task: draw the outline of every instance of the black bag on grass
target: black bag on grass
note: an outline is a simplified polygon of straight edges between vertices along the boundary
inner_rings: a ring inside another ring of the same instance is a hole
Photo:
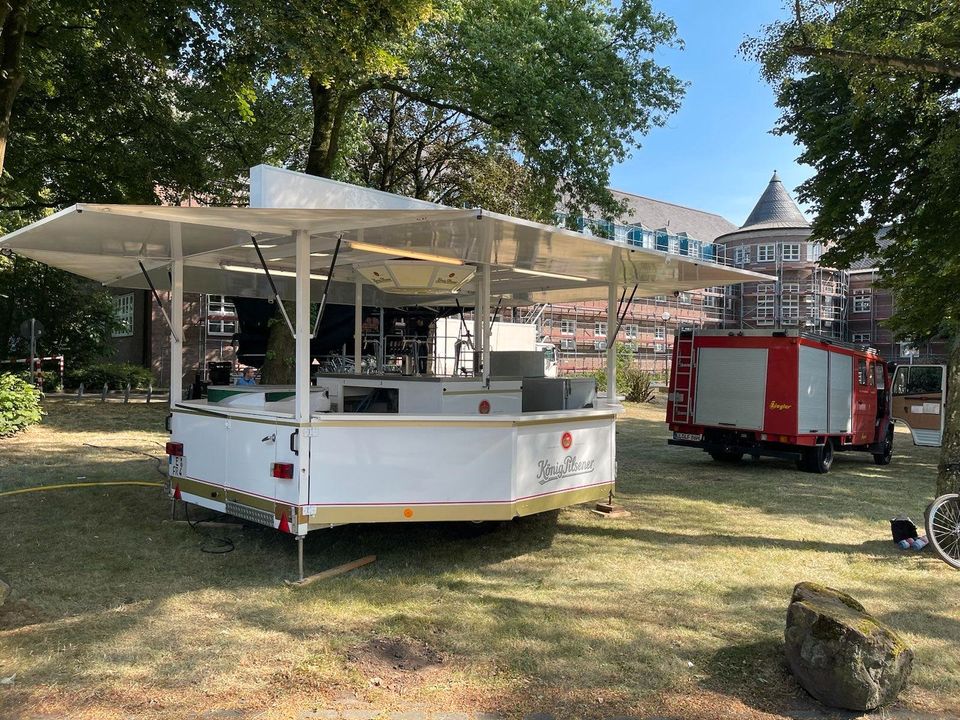
[[[906,516],[901,515],[891,519],[891,531],[894,543],[907,539],[913,539],[918,537],[917,528],[915,524]]]

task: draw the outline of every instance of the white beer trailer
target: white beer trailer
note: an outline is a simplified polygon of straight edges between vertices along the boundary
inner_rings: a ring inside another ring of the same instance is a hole
[[[488,377],[491,298],[510,304],[607,299],[611,330],[615,327],[619,289],[638,285],[642,296],[736,283],[766,277],[691,257],[673,255],[475,209],[453,209],[259,165],[251,171],[251,202],[261,207],[186,207],[77,204],[2,238],[0,247],[118,288],[168,288],[171,353],[169,490],[181,500],[283,530],[298,538],[302,578],[302,539],[308,531],[346,523],[504,520],[607,497],[614,488],[616,392],[594,407],[524,413],[522,378]],[[476,314],[477,349],[483,356],[481,376],[468,378],[411,377],[359,375],[311,377],[311,307],[323,294],[326,301],[357,306],[355,333],[360,336],[361,307],[460,304],[488,309]],[[294,299],[296,312],[287,320],[295,340],[295,386],[211,387],[207,399],[184,401],[182,382],[183,292]],[[387,398],[390,412],[356,412],[375,387]],[[615,337],[608,338],[607,369],[611,389],[616,388]],[[332,279],[326,277],[335,254]]]

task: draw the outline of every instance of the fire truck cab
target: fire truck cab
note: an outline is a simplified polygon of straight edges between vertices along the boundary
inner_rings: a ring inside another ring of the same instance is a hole
[[[666,417],[673,434],[669,444],[701,448],[719,462],[738,462],[745,455],[778,457],[795,460],[799,468],[816,474],[830,471],[836,451],[858,451],[870,453],[877,464],[885,465],[891,462],[894,433],[890,399],[891,379],[888,368],[875,350],[796,331],[737,330],[733,331],[684,329],[675,338]]]

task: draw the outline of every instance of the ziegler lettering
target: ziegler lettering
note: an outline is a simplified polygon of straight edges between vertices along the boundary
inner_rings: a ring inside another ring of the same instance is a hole
[[[541,485],[552,481],[593,472],[595,463],[594,459],[586,460],[580,460],[574,455],[569,455],[559,462],[553,462],[546,460],[539,461],[539,470],[537,479]]]
[[[788,410],[793,406],[790,404],[775,401],[771,401],[769,405],[769,409],[776,410]]]

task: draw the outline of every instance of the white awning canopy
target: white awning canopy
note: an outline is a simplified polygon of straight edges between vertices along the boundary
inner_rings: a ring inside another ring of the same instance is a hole
[[[331,285],[330,302],[354,303],[354,282],[363,279],[353,266],[396,258],[432,259],[481,267],[491,265],[491,295],[509,304],[605,299],[610,284],[629,287],[638,284],[640,297],[772,278],[758,273],[731,268],[691,257],[668,254],[484,211],[443,208],[391,209],[353,209],[190,207],[78,204],[1,238],[0,247],[114,287],[148,288],[138,264],[142,262],[158,289],[169,289],[168,268],[172,258],[171,230],[179,226],[184,260],[184,291],[267,298],[272,295],[251,240],[255,236],[283,298],[294,297],[294,232],[305,229],[310,235],[312,295],[318,298],[339,237],[342,243]],[[383,293],[368,285],[363,292],[365,305],[452,304],[452,296],[409,297]],[[473,305],[473,285],[466,285],[459,296],[461,304]]]

